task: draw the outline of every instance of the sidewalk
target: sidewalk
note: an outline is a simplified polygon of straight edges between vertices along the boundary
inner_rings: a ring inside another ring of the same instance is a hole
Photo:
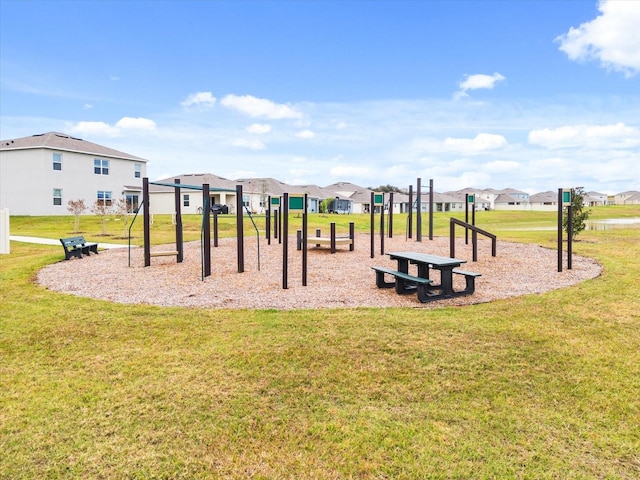
[[[60,240],[58,239],[50,239],[37,237],[17,236],[10,235],[10,241],[14,241],[28,243],[44,244],[49,245],[61,245]],[[120,244],[102,243],[98,243],[98,248],[101,249],[127,248],[129,245]]]

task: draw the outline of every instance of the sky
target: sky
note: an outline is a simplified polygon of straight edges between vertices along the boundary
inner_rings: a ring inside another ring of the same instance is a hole
[[[258,1],[164,0],[0,0],[0,138],[7,140],[52,131],[65,133],[147,159],[151,181],[188,173],[211,173],[230,179],[272,177],[289,184],[326,186],[343,180],[367,187],[391,185],[403,188],[433,179],[436,192],[473,188],[512,188],[534,193],[568,187],[613,194],[640,188],[640,0],[444,0]]]

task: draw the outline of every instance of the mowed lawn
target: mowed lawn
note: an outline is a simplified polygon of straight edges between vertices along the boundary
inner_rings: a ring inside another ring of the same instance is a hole
[[[122,305],[50,292],[33,283],[39,268],[63,258],[62,247],[11,242],[11,254],[0,256],[0,479],[62,478],[214,478],[421,479],[425,478],[640,479],[640,228],[630,227],[583,232],[573,246],[574,254],[596,258],[605,266],[603,276],[562,290],[461,308],[421,309],[333,309],[284,312],[174,308]],[[554,214],[481,212],[477,225],[498,234],[498,240],[532,241],[555,249]],[[12,234],[58,238],[72,235],[73,217],[37,219],[23,217],[12,222]],[[640,207],[596,209],[592,217],[640,217]],[[100,241],[98,223],[83,218],[81,226],[89,240]],[[172,228],[155,227],[156,240],[170,241]],[[447,215],[436,217],[437,234],[447,235]],[[363,232],[368,218],[353,216]],[[401,218],[396,230],[404,234]]]

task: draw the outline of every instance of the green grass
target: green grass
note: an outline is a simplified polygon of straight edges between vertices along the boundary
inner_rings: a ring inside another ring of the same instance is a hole
[[[11,242],[11,254],[0,257],[0,478],[407,478],[522,478],[631,479],[640,477],[640,297],[637,284],[640,271],[640,229],[626,228],[606,231],[585,231],[574,245],[574,253],[597,258],[604,266],[603,276],[566,289],[462,308],[420,309],[334,309],[285,312],[171,308],[120,305],[48,292],[33,283],[38,269],[61,258],[62,247]],[[555,233],[540,229],[555,222],[553,213],[482,212],[476,224],[505,238],[554,246]],[[57,237],[74,226],[71,218],[12,218],[12,234]],[[448,216],[441,214],[434,221],[437,234],[448,233]],[[156,238],[171,237],[171,228],[156,221]],[[612,216],[640,216],[639,207],[628,207]],[[353,216],[361,231],[369,229],[367,216]],[[322,226],[339,216],[319,217],[313,221]],[[393,228],[402,233],[400,216]]]

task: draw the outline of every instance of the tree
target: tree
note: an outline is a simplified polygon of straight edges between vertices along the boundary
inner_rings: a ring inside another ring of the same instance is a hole
[[[79,233],[79,224],[80,216],[87,208],[83,199],[79,199],[77,200],[69,200],[67,210],[74,214],[75,218],[74,225],[74,233]]]
[[[129,205],[124,197],[118,200],[115,205],[113,211],[115,217],[123,222],[123,238],[127,238],[127,229],[129,222],[129,218],[128,213]]]
[[[102,235],[105,236],[107,235],[106,230],[106,221],[107,215],[111,214],[111,206],[106,204],[105,200],[96,200],[91,207],[91,211],[99,217],[101,217],[102,231]]]
[[[571,190],[572,227],[572,240],[576,238],[579,233],[586,229],[586,222],[592,210],[584,210],[584,200],[585,192],[583,187],[576,187]],[[568,233],[569,220],[568,219],[568,209],[563,210],[563,218],[562,222],[563,230]]]
[[[392,192],[397,193],[406,193],[406,192],[398,187],[388,184],[386,185],[381,185],[375,188],[370,187],[366,187],[370,190],[372,190],[376,192],[381,192],[388,193]]]

